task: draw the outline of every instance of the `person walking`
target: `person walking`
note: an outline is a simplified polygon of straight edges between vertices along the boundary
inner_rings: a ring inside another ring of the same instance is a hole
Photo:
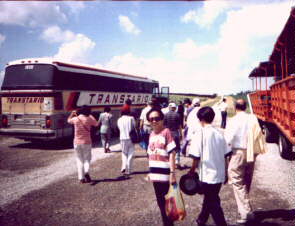
[[[219,105],[219,109],[221,113],[221,120],[222,118],[221,124],[221,128],[225,129],[226,128],[227,112],[228,104],[225,102],[227,102],[226,98],[223,98],[221,103]]]
[[[180,116],[181,122],[181,127],[184,128],[184,111],[185,111],[182,101],[179,101],[179,103],[177,107],[177,112]]]
[[[189,174],[193,175],[195,173],[195,169],[198,167],[199,176],[204,193],[204,197],[201,211],[196,221],[199,226],[205,226],[210,214],[211,214],[214,221],[217,226],[223,226],[227,225],[221,205],[219,194],[222,184],[227,181],[226,176],[227,158],[231,153],[223,136],[218,130],[211,125],[211,124],[215,116],[214,110],[210,107],[203,107],[198,111],[197,116],[200,121],[201,125],[200,129],[192,136],[191,145],[189,152],[189,156],[193,158],[193,162]]]
[[[232,185],[240,217],[237,221],[238,224],[243,224],[249,221],[254,219],[254,215],[252,211],[249,195],[253,174],[254,169],[255,157],[253,157],[257,152],[260,153],[266,152],[264,150],[264,146],[261,142],[262,132],[256,117],[245,112],[247,107],[246,101],[242,99],[238,99],[235,104],[236,114],[230,121],[225,131],[225,137],[230,148],[232,149],[233,153],[230,160],[228,169],[229,181]],[[253,128],[257,131],[255,138],[253,135]],[[256,145],[255,144],[260,139],[260,145]],[[259,150],[254,150],[253,151],[254,145],[256,149],[259,147]]]
[[[160,210],[163,224],[165,226],[172,226],[173,222],[168,217],[165,210],[165,196],[168,192],[169,188],[169,183],[172,184],[176,183],[175,168],[175,151],[176,146],[170,131],[169,129],[164,127],[164,115],[160,108],[153,108],[148,112],[147,116],[152,128],[152,133],[150,134],[148,150],[149,166],[149,173],[148,178],[153,184],[158,206]]]
[[[98,122],[91,114],[90,108],[87,106],[83,106],[78,112],[72,111],[68,118],[67,122],[74,125],[74,149],[76,154],[76,158],[78,174],[78,178],[80,181],[80,183],[87,183],[91,182],[91,178],[89,174],[91,159],[92,155],[91,154],[92,143],[91,136],[91,126],[98,126]]]
[[[105,153],[109,153],[111,152],[110,148],[111,126],[112,128],[112,114],[110,113],[111,109],[110,107],[105,107],[104,109],[104,113],[101,113],[99,117],[100,132],[102,145]]]
[[[135,122],[134,118],[130,115],[130,111],[124,109],[121,113],[121,117],[119,118],[117,123],[120,133],[120,140],[122,151],[122,161],[121,172],[125,175],[130,175],[132,170],[132,162],[133,156],[135,149],[134,145],[131,140],[129,135],[131,130],[135,127]]]
[[[182,138],[182,128],[181,119],[180,115],[176,112],[176,109],[177,107],[175,103],[170,103],[169,106],[169,112],[164,115],[164,126],[169,129],[176,145],[175,152],[176,150],[176,168],[178,169],[182,169],[182,167],[180,163],[180,142]]]
[[[187,117],[187,138],[185,139],[190,140],[191,138],[191,137],[200,126],[200,124],[199,120],[197,116],[197,114],[200,108],[200,99],[198,98],[194,98],[192,102],[192,106],[190,111]]]
[[[147,151],[148,146],[149,138],[151,131],[151,127],[150,123],[147,118],[147,114],[154,105],[153,101],[149,101],[147,105],[142,111],[140,117],[140,129],[142,136],[144,146],[143,148]]]

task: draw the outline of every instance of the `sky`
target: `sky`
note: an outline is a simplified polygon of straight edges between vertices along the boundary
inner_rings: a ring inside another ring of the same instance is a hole
[[[247,75],[262,61],[267,61],[275,43],[285,24],[290,14],[291,7],[295,5],[295,0],[213,0],[209,1],[95,1],[84,2],[80,1],[44,2],[32,1],[18,2],[0,1],[0,83],[2,83],[6,64],[11,61],[26,58],[52,58],[65,62],[86,64],[101,68],[150,78],[159,81],[160,86],[169,86],[171,92],[226,95],[252,89],[252,84]]]

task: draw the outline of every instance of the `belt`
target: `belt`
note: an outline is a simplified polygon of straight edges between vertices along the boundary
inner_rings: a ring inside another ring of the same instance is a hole
[[[232,148],[233,151],[239,151],[237,150],[245,151],[248,149],[246,148]]]

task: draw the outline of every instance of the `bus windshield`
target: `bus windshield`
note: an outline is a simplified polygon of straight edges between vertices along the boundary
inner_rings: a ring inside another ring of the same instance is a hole
[[[2,90],[9,89],[34,89],[49,88],[53,86],[53,78],[54,70],[56,69],[53,65],[37,64],[25,64],[21,65],[16,65],[8,66],[6,69],[4,79],[2,86]]]

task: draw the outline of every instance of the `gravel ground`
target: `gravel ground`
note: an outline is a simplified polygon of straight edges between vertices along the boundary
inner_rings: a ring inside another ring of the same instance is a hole
[[[113,154],[104,154],[101,148],[93,148],[94,158],[91,175],[94,180],[92,184],[78,184],[76,169],[72,149],[60,150],[41,150],[22,148],[32,146],[20,144],[8,147],[6,151],[1,149],[0,176],[1,180],[0,191],[1,198],[0,225],[118,225],[161,225],[160,215],[151,183],[145,181],[144,178],[148,170],[145,152],[137,146],[134,162],[134,172],[128,180],[120,175],[121,155],[118,144],[112,146]],[[275,145],[268,145],[269,152],[258,157],[251,195],[259,221],[252,225],[279,225],[294,226],[295,205],[294,200],[294,163],[280,159]],[[229,224],[233,226],[237,216],[236,205],[230,185],[224,185],[220,194],[225,215]],[[194,221],[201,207],[202,195],[188,196],[184,195],[187,213],[187,217],[183,221],[174,223],[176,225],[195,225]],[[36,161],[30,160],[30,167],[23,155],[26,151],[30,157],[37,153]],[[190,165],[191,159],[182,157],[182,164]],[[188,170],[177,171],[177,179]],[[17,155],[12,157],[6,153],[14,153],[20,149]],[[37,165],[42,158],[50,160]],[[16,169],[10,164],[17,159]],[[27,166],[20,170],[21,162]],[[207,225],[214,225],[211,218]],[[2,165],[7,162],[6,167]],[[18,160],[17,156],[22,156]]]
[[[134,172],[129,179],[122,177],[120,172],[121,158],[120,146],[117,140],[113,140],[112,153],[106,155],[98,145],[93,149],[93,161],[91,171],[93,184],[78,184],[75,160],[72,148],[61,145],[50,145],[25,143],[16,139],[4,139],[0,137],[0,225],[6,226],[27,225],[31,226],[56,225],[90,225],[109,226],[113,225],[134,226],[156,226],[161,225],[160,214],[156,202],[152,184],[144,180],[148,170],[148,164],[145,152],[136,145],[136,151],[134,161]],[[258,220],[248,225],[255,226],[295,226],[295,161],[288,161],[280,158],[277,146],[273,144],[267,144],[268,152],[257,158],[252,189],[250,194],[253,206]],[[227,184],[223,186],[220,195],[223,209],[229,225],[234,225],[238,217],[236,204],[231,186]],[[202,199],[201,195],[189,196],[183,195],[188,216],[183,220],[174,224],[184,226],[195,225],[195,219],[200,210]],[[182,157],[181,161],[183,165],[190,166],[191,162],[190,158]],[[177,179],[187,172],[188,168],[177,171]],[[217,109],[216,118],[213,125],[220,126],[220,119]],[[214,225],[211,217],[207,225]]]

